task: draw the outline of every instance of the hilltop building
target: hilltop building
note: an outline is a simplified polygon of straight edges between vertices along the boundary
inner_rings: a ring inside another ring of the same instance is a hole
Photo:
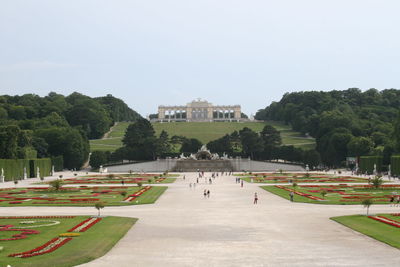
[[[194,122],[202,122],[225,121],[238,121],[247,120],[241,118],[241,105],[225,105],[215,106],[205,100],[198,99],[191,102],[184,106],[158,106],[158,118],[154,121],[165,122],[177,121]]]

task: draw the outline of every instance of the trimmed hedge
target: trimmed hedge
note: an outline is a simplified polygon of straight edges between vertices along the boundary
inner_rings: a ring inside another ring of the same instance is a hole
[[[360,170],[362,173],[373,174],[374,166],[376,163],[377,172],[381,172],[382,170],[382,160],[383,160],[382,156],[362,156],[360,157],[359,166]]]
[[[33,177],[40,178],[38,177],[37,176],[37,168],[39,168],[40,173],[40,177],[50,176],[52,167],[51,159],[49,158],[40,158],[42,159],[37,159],[31,160],[30,164],[31,170],[31,177]],[[33,171],[32,169],[33,167]]]
[[[392,156],[391,159],[391,174],[396,176],[400,176],[400,156]]]
[[[0,159],[0,175],[1,173],[1,169],[5,170],[4,171],[5,181],[11,181],[15,179],[23,179],[24,175],[24,169],[26,167],[27,177],[36,177],[37,171],[37,167],[39,167],[41,177],[49,176],[51,171],[51,160],[48,158],[44,158],[42,159]]]
[[[57,171],[62,171],[64,168],[64,162],[63,157],[61,154],[60,156],[52,157],[51,159],[53,167],[54,165],[54,170]]]

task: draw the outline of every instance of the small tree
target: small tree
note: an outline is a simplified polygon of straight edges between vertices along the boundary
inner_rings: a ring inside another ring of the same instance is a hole
[[[15,179],[13,181],[15,185],[15,187],[16,187],[18,183],[18,179],[13,178]]]
[[[127,194],[127,191],[123,191],[119,194],[124,198],[125,198]]]
[[[142,182],[137,182],[137,186],[140,187],[142,186]]]
[[[362,201],[362,205],[365,207],[363,208],[367,208],[367,215],[366,213],[367,217],[369,213],[369,209],[372,204],[373,206],[373,200],[371,198],[367,198]]]
[[[62,180],[57,179],[52,181],[49,184],[52,189],[56,191],[57,191],[61,190],[63,182]]]
[[[148,179],[148,183],[152,183],[154,181],[151,179],[152,178]]]
[[[298,185],[296,182],[293,182],[292,187],[293,185],[293,189],[295,192]]]
[[[327,193],[328,192],[324,190],[320,192],[323,198],[325,198],[325,197]]]
[[[100,216],[100,210],[104,208],[105,207],[103,203],[101,202],[96,202],[95,205],[95,207],[98,211],[98,216]]]
[[[375,177],[371,180],[371,182],[372,186],[376,189],[378,189],[383,183],[383,179],[381,177],[377,176]]]

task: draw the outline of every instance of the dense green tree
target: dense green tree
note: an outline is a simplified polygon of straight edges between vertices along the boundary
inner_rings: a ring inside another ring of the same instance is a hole
[[[71,169],[80,169],[88,157],[89,149],[89,145],[88,141],[86,137],[82,136],[79,130],[71,128],[51,128],[47,129],[39,130],[35,133],[37,137],[43,138],[48,145],[48,153],[53,156],[57,156],[62,155],[64,160],[64,167]]]
[[[349,143],[347,145],[349,153],[348,155],[351,156],[361,156],[368,155],[372,150],[374,146],[373,142],[370,138],[364,137],[353,137]]]
[[[125,147],[120,153],[125,155],[128,159],[135,160],[155,159],[160,153],[159,140],[156,138],[154,129],[150,122],[146,119],[140,118],[134,123],[129,125],[127,129],[124,137],[122,141]]]
[[[308,165],[310,168],[311,169],[318,167],[320,165],[321,161],[320,153],[318,151],[314,150],[307,150],[305,151],[304,152],[304,158],[303,160],[304,164],[308,164]]]
[[[180,151],[181,153],[183,152],[190,153],[194,153],[196,152],[201,148],[202,144],[198,139],[192,138],[190,139],[186,139],[182,144]]]
[[[277,146],[281,145],[282,141],[281,139],[280,132],[270,125],[266,125],[261,132],[261,138],[263,139],[264,143],[264,145],[271,146]]]
[[[243,152],[245,154],[249,156],[254,159],[255,155],[256,155],[264,150],[264,144],[262,138],[259,136],[260,135],[249,128],[245,127],[243,129],[239,131]]]
[[[20,129],[18,126],[12,125],[8,125],[10,126],[4,126],[0,127],[0,158],[13,159],[17,158],[18,156],[18,137],[20,133]]]
[[[89,163],[91,167],[96,169],[100,167],[102,165],[106,164],[108,161],[107,155],[105,151],[93,151],[90,156],[90,161]]]
[[[170,153],[171,151],[171,142],[169,138],[169,136],[167,132],[163,130],[160,134],[158,141],[158,152],[159,154]]]

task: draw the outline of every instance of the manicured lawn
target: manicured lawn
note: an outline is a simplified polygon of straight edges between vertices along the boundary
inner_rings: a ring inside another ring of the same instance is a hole
[[[170,137],[174,135],[181,135],[190,138],[194,138],[198,139],[205,144],[211,141],[219,138],[234,131],[239,131],[245,127],[250,128],[256,132],[260,132],[266,124],[272,125],[281,132],[282,142],[286,145],[293,145],[297,147],[302,147],[310,149],[315,147],[315,140],[312,138],[307,138],[303,136],[298,132],[292,130],[290,126],[277,122],[244,122],[240,123],[234,122],[173,122],[169,123],[152,123],[157,136],[164,130],[167,131]],[[102,139],[90,140],[91,151],[97,150],[108,151],[113,151],[122,146],[122,139],[126,130],[130,123],[126,122],[121,122],[116,126],[114,127],[108,138]],[[178,152],[180,147],[175,147]]]
[[[149,204],[154,203],[167,188],[163,186],[144,186],[140,187],[118,186],[92,187],[94,186],[83,186],[79,187],[64,187],[59,191],[50,190],[48,187],[43,187],[39,188],[35,187],[28,188],[6,189],[0,189],[0,207],[17,206],[94,206],[95,203],[101,201],[107,206],[119,206],[143,204]],[[127,192],[124,197],[121,192]]]
[[[249,182],[253,181],[253,183],[289,183],[293,182],[300,183],[360,183],[358,182],[365,183],[369,180],[363,178],[347,176],[336,176],[328,174],[316,173],[304,174],[306,173],[258,173],[253,175],[246,174],[236,175],[241,177],[244,181]]]
[[[365,185],[347,185],[344,184],[340,185],[299,185],[295,188],[294,202],[298,202],[320,204],[353,204],[360,205],[364,198],[371,198],[375,204],[389,204],[389,199],[392,194],[397,195],[400,190],[400,185],[384,185],[378,189],[374,189]],[[283,186],[278,185],[274,186],[261,186],[262,189],[275,194],[289,200],[290,199],[289,194],[294,188],[291,186]],[[325,190],[327,193],[325,197],[320,193]]]
[[[17,267],[24,267],[47,266],[61,267],[74,266],[88,262],[104,255],[121,239],[137,220],[136,218],[116,217],[107,216],[103,218],[83,232],[77,232],[80,236],[73,237],[70,241],[51,252],[40,255],[35,255],[26,258],[10,257],[7,255],[29,251],[45,244],[49,241],[68,231],[91,216],[78,216],[71,218],[66,218],[66,215],[59,218],[37,218],[33,217],[24,219],[16,217],[12,219],[4,219],[4,217],[0,217],[0,225],[13,225],[12,229],[16,227],[20,227],[59,222],[57,225],[34,227],[36,228],[26,228],[39,231],[39,233],[27,235],[26,238],[18,240],[0,241],[0,246],[4,247],[0,254],[0,260],[1,266],[5,266],[9,265]],[[0,238],[7,238],[19,233],[18,231],[0,231]],[[25,221],[34,222],[33,224],[20,224]]]
[[[335,217],[331,218],[331,219],[352,229],[359,232],[392,246],[400,249],[400,228],[383,223],[372,219],[366,216],[360,215],[353,215],[351,216],[347,216]],[[400,217],[387,214],[378,214],[386,217],[396,221],[400,221]]]

